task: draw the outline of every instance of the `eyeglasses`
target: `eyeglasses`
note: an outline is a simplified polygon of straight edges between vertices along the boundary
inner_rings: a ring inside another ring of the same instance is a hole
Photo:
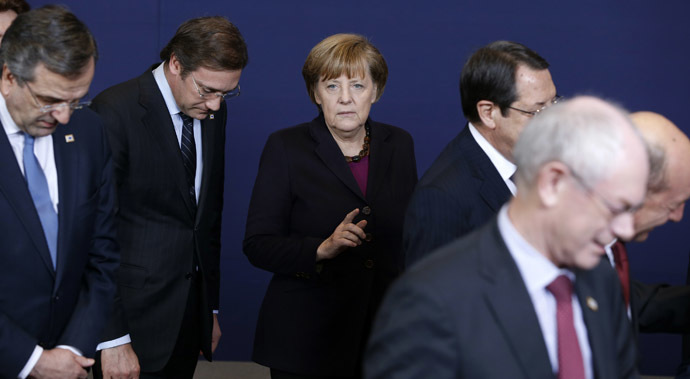
[[[32,97],[39,109],[41,113],[48,113],[54,111],[62,110],[67,107],[72,110],[78,110],[90,105],[92,101],[81,101],[77,100],[69,101],[62,101],[56,104],[42,105],[41,104],[33,91],[29,86],[28,82],[25,82],[27,88]]]
[[[582,178],[571,169],[570,170],[571,176],[574,178],[576,183],[591,197],[595,199],[598,204],[608,213],[609,213],[612,219],[616,218],[622,215],[628,214],[632,215],[642,207],[642,203],[635,205],[627,205],[623,207],[614,206],[592,187],[586,184],[583,178]]]
[[[234,89],[224,93],[222,92],[210,92],[202,93],[193,75],[191,75],[193,83],[201,99],[209,100],[210,95],[214,95],[219,98],[226,100],[230,98],[236,97],[240,95],[241,91],[239,83]]]
[[[564,99],[562,96],[557,95],[552,99],[545,105],[541,108],[537,110],[533,111],[529,111],[517,108],[510,106],[507,107],[509,108],[518,111],[530,117],[536,116],[537,115],[549,107],[555,104]]]

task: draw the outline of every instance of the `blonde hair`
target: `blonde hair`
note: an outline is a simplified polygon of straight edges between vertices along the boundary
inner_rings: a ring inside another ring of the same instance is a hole
[[[345,74],[350,78],[358,76],[364,77],[368,71],[377,89],[376,102],[381,96],[385,87],[388,71],[387,65],[379,50],[364,37],[356,34],[335,34],[319,42],[310,52],[303,67],[302,74],[304,78],[308,93],[313,103],[317,104],[314,93],[317,83],[321,80],[330,80]]]

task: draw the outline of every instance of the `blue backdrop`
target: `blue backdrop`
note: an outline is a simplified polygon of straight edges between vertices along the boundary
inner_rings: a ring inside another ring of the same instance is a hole
[[[59,0],[86,22],[97,38],[101,54],[91,92],[92,96],[112,85],[138,75],[158,59],[158,54],[183,20],[204,15],[224,15],[240,28],[249,46],[250,63],[242,75],[242,96],[229,101],[229,114],[223,233],[221,320],[223,335],[216,357],[222,360],[250,360],[256,316],[270,275],[249,265],[241,250],[248,204],[262,146],[270,132],[314,118],[317,109],[309,102],[300,71],[309,50],[324,37],[339,32],[354,32],[368,36],[386,57],[390,72],[384,96],[372,109],[372,118],[406,128],[415,139],[419,173],[423,173],[447,142],[464,126],[457,81],[463,63],[475,49],[496,39],[519,41],[537,51],[552,64],[551,71],[560,95],[594,94],[613,99],[631,110],[651,110],[662,113],[688,132],[690,76],[688,70],[690,31],[687,21],[690,5],[687,0],[512,1],[496,0],[490,2],[459,0],[417,1],[351,0],[347,2],[303,0],[299,1],[261,0],[246,1],[120,0]],[[632,276],[650,282],[684,283],[690,245],[687,221],[657,229],[646,243],[630,245]],[[680,338],[664,335],[642,335],[643,372],[649,374],[672,374],[680,358]],[[35,7],[52,2],[28,0]]]

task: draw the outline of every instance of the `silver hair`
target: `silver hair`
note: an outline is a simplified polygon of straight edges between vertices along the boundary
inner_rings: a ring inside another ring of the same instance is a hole
[[[534,183],[539,169],[548,162],[559,161],[567,166],[589,187],[594,186],[598,180],[606,175],[613,169],[624,149],[621,128],[611,126],[624,118],[635,133],[640,135],[628,117],[628,112],[616,105],[610,104],[621,113],[617,115],[604,107],[585,108],[572,106],[572,100],[554,105],[532,120],[525,128],[516,144],[513,155],[515,162],[519,169],[516,175],[517,182],[525,184]]]

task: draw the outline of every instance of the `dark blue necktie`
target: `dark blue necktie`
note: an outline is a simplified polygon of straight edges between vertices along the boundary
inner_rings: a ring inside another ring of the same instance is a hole
[[[38,162],[34,153],[34,146],[35,138],[25,133],[25,139],[23,153],[23,158],[25,177],[32,198],[40,220],[47,243],[54,268],[56,267],[57,255],[58,217],[51,200],[47,181],[43,171]]]
[[[196,205],[195,185],[196,167],[197,160],[196,153],[196,147],[193,128],[194,120],[181,112],[179,114],[183,121],[183,125],[181,139],[181,151],[183,158],[183,163],[185,168],[189,190],[189,194],[191,198],[192,203]]]

